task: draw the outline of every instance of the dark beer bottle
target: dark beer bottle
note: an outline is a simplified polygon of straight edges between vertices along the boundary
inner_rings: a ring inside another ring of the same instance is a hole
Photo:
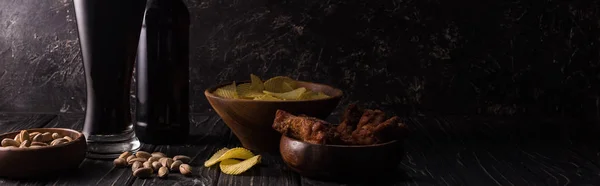
[[[145,11],[138,48],[136,72],[137,76],[136,119],[135,132],[141,142],[149,144],[180,144],[185,142],[189,134],[189,120],[188,116],[189,110],[188,102],[189,86],[189,70],[189,29],[190,21],[188,9],[182,0],[148,0]]]

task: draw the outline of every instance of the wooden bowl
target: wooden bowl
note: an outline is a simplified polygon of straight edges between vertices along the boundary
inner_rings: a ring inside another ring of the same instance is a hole
[[[313,100],[283,101],[270,101],[237,99],[229,99],[216,96],[212,92],[218,88],[232,83],[226,83],[210,88],[205,91],[205,95],[212,107],[241,142],[244,147],[254,151],[272,153],[278,154],[278,150],[281,134],[274,130],[272,126],[276,111],[279,109],[284,110],[293,114],[304,114],[318,118],[325,119],[335,109],[343,94],[341,90],[326,85],[314,83],[298,81],[298,86],[307,88],[309,90],[322,92],[330,96],[329,98]]]
[[[42,133],[46,132],[57,133],[63,136],[69,136],[74,140],[67,143],[51,146],[35,148],[0,148],[0,177],[12,179],[26,179],[49,178],[56,176],[60,173],[70,169],[76,169],[84,159],[86,154],[86,140],[83,134],[75,130],[59,128],[41,128],[37,129],[27,129],[28,132],[38,132]],[[13,138],[20,133],[17,131],[0,135],[0,140],[7,138]]]
[[[400,163],[404,155],[403,142],[398,140],[388,142],[381,144],[356,146],[340,145],[327,145],[313,144],[291,138],[283,135],[280,142],[280,152],[283,160],[291,169],[303,176],[316,179],[341,182],[352,181],[380,180],[396,173]]]

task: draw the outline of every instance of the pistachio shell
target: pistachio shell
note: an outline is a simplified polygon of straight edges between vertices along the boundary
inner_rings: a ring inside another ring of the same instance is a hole
[[[135,153],[136,157],[139,158],[143,158],[147,159],[151,157],[151,154],[147,152],[143,151],[139,151]]]
[[[147,168],[143,167],[145,168],[140,168],[136,170],[133,172],[133,176],[140,178],[147,178],[151,176],[153,172],[153,170],[149,168]]]
[[[162,158],[167,156],[163,153],[161,152],[160,152],[154,152],[150,155],[153,157],[155,157]]]
[[[187,176],[191,175],[192,171],[191,165],[190,167],[188,164],[183,164],[179,166],[179,170],[182,175]]]
[[[169,172],[168,168],[166,167],[160,167],[158,171],[158,177],[163,178],[167,177]]]
[[[10,146],[15,147],[19,147],[20,145],[20,143],[12,139],[6,138],[2,140],[1,145],[3,147],[8,147]]]
[[[174,156],[173,159],[175,161],[179,160],[180,161],[183,163],[187,163],[186,164],[190,162],[191,160],[191,158],[187,156],[183,155],[176,155],[178,156]]]
[[[113,163],[116,167],[126,167],[127,165],[127,161],[123,158],[118,158],[114,160]]]

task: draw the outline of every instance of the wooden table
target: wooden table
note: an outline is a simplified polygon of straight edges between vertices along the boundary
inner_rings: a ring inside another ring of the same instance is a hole
[[[404,119],[413,131],[413,135],[406,142],[407,153],[399,167],[402,172],[396,177],[380,182],[362,185],[560,185],[600,185],[600,153],[598,153],[598,136],[594,127],[589,127],[574,120],[559,119],[519,118],[492,118],[457,116],[443,116],[428,114]],[[80,170],[47,181],[23,181],[0,179],[0,185],[234,185],[274,185],[278,186],[295,185],[341,185],[301,177],[285,166],[280,157],[265,155],[262,164],[239,176],[232,176],[220,173],[217,167],[207,168],[200,165],[215,152],[222,147],[238,147],[240,143],[218,116],[213,113],[191,115],[192,135],[191,145],[181,146],[165,146],[143,145],[142,149],[146,151],[161,151],[170,155],[183,154],[193,158],[194,176],[186,177],[176,174],[171,174],[168,179],[140,179],[132,177],[130,168],[114,168],[111,161],[106,161],[87,159],[80,165]],[[0,133],[22,129],[44,127],[62,127],[82,130],[83,114],[42,114],[20,113],[0,113]],[[360,185],[351,183],[346,185]]]

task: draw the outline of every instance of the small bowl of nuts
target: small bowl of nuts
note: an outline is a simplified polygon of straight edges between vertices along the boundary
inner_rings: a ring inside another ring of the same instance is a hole
[[[50,178],[60,173],[70,169],[76,169],[85,157],[87,148],[85,136],[81,133],[72,129],[56,128],[40,128],[38,129],[31,129],[12,132],[0,135],[1,144],[0,151],[0,177],[12,179],[21,179]]]

